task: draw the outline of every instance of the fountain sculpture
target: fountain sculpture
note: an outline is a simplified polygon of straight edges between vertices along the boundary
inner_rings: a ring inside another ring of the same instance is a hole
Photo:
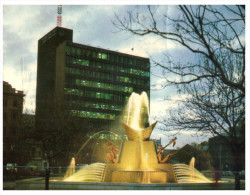
[[[172,164],[164,162],[159,158],[154,141],[149,140],[151,134],[157,123],[152,123],[150,126],[148,101],[147,94],[144,92],[140,95],[133,93],[132,94],[124,111],[122,125],[126,133],[128,139],[123,142],[122,145],[116,148],[113,143],[109,141],[103,145],[96,143],[94,147],[94,151],[98,151],[95,156],[106,158],[106,162],[96,160],[86,165],[76,166],[76,162],[78,158],[82,159],[84,152],[82,149],[87,146],[92,138],[107,132],[97,132],[81,146],[79,150],[71,161],[68,170],[63,178],[50,178],[50,189],[80,189],[84,190],[89,189],[111,190],[116,189],[127,190],[142,189],[189,189],[214,189],[213,181],[207,178],[197,170],[195,168],[195,158],[192,158],[189,165],[183,164]],[[44,189],[44,179],[40,179],[23,180],[16,182],[16,189]],[[217,185],[216,189],[232,189],[232,184],[221,181],[219,186]],[[164,148],[173,142],[173,146],[177,138],[173,138]],[[104,145],[107,146],[106,151]]]
[[[194,166],[189,169],[184,165],[176,165],[161,163],[158,161],[156,149],[154,141],[149,140],[151,134],[157,122],[154,123],[148,127],[149,123],[149,106],[147,94],[144,92],[140,95],[133,92],[124,111],[122,124],[126,133],[128,139],[123,144],[120,154],[115,161],[112,160],[108,163],[94,163],[84,167],[75,173],[74,165],[71,164],[69,169],[63,181],[99,182],[138,183],[174,183],[181,182],[185,178],[184,182],[189,182],[188,177],[192,181],[202,181],[211,182],[196,170],[195,170]],[[180,169],[181,171],[184,174],[180,174]]]

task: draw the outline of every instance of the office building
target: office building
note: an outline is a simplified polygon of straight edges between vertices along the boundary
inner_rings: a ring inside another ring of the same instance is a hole
[[[38,57],[37,80],[36,107],[36,123],[39,127],[44,124],[51,113],[56,110],[69,113],[74,116],[89,120],[98,130],[106,130],[110,128],[113,121],[118,120],[127,101],[132,92],[140,93],[144,91],[150,96],[150,59],[126,54],[120,52],[94,47],[73,42],[73,30],[60,27],[56,27],[38,41]]]

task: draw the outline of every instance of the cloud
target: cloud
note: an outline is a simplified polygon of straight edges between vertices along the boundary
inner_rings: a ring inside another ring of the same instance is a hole
[[[36,72],[36,66],[30,66],[30,67],[31,68],[26,71],[21,71],[12,67],[4,67],[3,78],[3,80],[7,81],[8,83],[12,85],[12,87],[16,89],[16,90],[20,90],[24,91],[25,96],[24,99],[24,104],[23,106],[24,110],[35,110],[35,103],[36,89],[36,74],[33,73]]]
[[[168,117],[167,114],[166,114],[169,109],[172,109],[177,107],[177,105],[174,101],[174,103],[167,101],[166,101],[162,98],[154,98],[156,99],[151,99],[150,102],[150,116],[152,121],[153,119],[154,121],[155,117],[160,118],[164,118]]]
[[[36,89],[35,89],[37,58],[37,45],[40,38],[56,26],[57,5],[3,5],[3,64],[4,80],[11,83],[15,87],[20,90],[29,91],[29,94],[33,91],[32,95],[28,95],[26,96],[27,102],[35,100],[30,97],[34,96]],[[125,32],[114,33],[116,30],[111,22],[114,20],[114,12],[122,14],[129,9],[134,9],[134,6],[124,6],[120,5],[116,6],[90,5],[65,5],[63,8],[63,17],[62,26],[73,29],[74,33],[73,38],[75,42],[82,44],[89,44],[95,46],[99,46],[102,48],[110,48],[110,50],[118,50],[121,52],[144,57],[148,57],[152,54],[159,53],[168,49],[177,48],[177,46],[173,44],[169,44],[165,41],[153,36],[142,37],[129,35]],[[146,6],[139,6],[139,10],[145,10]],[[30,74],[32,74],[32,79],[28,78]],[[154,97],[154,92],[152,92],[152,97]],[[130,50],[133,46],[134,51]]]
[[[172,138],[177,137],[176,145],[174,147],[171,145],[166,148],[169,149],[173,149],[180,148],[188,144],[196,142],[194,143],[200,143],[204,141],[208,141],[209,138],[213,136],[212,135],[205,133],[201,132],[189,131],[174,131],[176,130],[166,132],[156,129],[152,132],[152,134],[150,138],[153,139],[161,139],[161,144],[164,146],[169,143],[169,142]],[[157,129],[157,126],[156,127]]]
[[[25,98],[24,111],[28,110],[30,112],[35,110],[37,58],[37,48],[38,40],[56,26],[57,5],[3,5],[3,79],[9,83],[18,90],[24,90],[26,95]],[[121,15],[128,10],[136,9],[135,7],[127,5],[110,6],[98,5],[63,5],[62,26],[73,29],[73,38],[74,42],[82,44],[89,44],[93,46],[99,46],[102,48],[108,48],[114,51],[118,50],[124,53],[145,57],[152,57],[158,61],[164,60],[162,54],[166,53],[171,55],[176,61],[180,60],[184,63],[191,60],[193,55],[189,55],[189,52],[173,42],[154,36],[146,36],[142,37],[129,34],[126,32],[117,32],[112,23],[115,12]],[[163,90],[155,91],[151,90],[150,101],[151,99],[151,116],[158,116],[167,117],[166,111],[177,106],[176,101],[186,97],[177,95],[175,87],[168,87]],[[156,137],[162,137],[164,143],[168,142],[173,134],[160,131],[156,128],[152,135]],[[162,6],[158,8],[160,12],[169,14],[170,15],[175,14],[175,10],[167,6]],[[164,83],[164,79],[160,79],[151,74],[151,84],[156,84],[157,88]],[[186,143],[193,136],[186,132],[177,144],[181,143]],[[162,70],[158,68],[151,68],[151,72],[159,76]],[[162,20],[161,29],[166,30],[168,21]],[[138,9],[144,11],[146,10],[146,6],[139,6]],[[175,101],[164,101],[165,96]],[[185,56],[185,58],[181,58],[178,56]],[[133,52],[130,48],[134,48]]]

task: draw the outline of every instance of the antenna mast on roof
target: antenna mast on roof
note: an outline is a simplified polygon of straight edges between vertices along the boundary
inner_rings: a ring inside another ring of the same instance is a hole
[[[62,5],[58,5],[57,14],[58,12],[57,19],[57,26],[61,27],[62,22],[62,18],[61,13],[62,15]]]

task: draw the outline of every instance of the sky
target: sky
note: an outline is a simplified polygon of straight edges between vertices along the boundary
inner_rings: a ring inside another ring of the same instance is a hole
[[[57,9],[57,5],[34,5],[24,4],[20,5],[14,4],[10,5],[4,4],[2,8],[3,16],[2,20],[3,38],[3,58],[2,65],[3,75],[3,80],[9,83],[18,90],[23,90],[25,94],[24,112],[35,113],[36,80],[38,40],[56,26]],[[124,32],[119,31],[114,27],[113,22],[115,13],[122,15],[128,10],[139,9],[144,10],[145,6],[138,7],[126,5],[118,5],[114,6],[104,5],[63,5],[62,23],[62,27],[73,29],[73,40],[74,42],[112,50],[143,57],[149,57],[155,59],[161,59],[163,53],[172,53],[176,61],[185,59],[190,61],[190,56],[188,52],[175,43],[152,36],[140,37]],[[160,91],[160,84],[165,80],[153,75],[159,75],[162,71],[154,67],[151,67],[151,82],[150,107],[151,117],[159,116],[166,117],[166,111],[177,106],[176,101],[163,101],[167,97],[173,100],[177,100],[183,98],[176,94],[176,89],[172,87],[168,87]],[[193,132],[184,132],[181,134],[177,135],[178,139],[176,147],[181,147],[188,143],[197,142],[199,143],[209,138]],[[167,143],[176,135],[176,131],[166,132],[159,130],[156,125],[156,129],[153,132],[151,138],[157,139],[161,138],[163,145]],[[161,12],[174,16],[177,13],[174,5],[171,6],[163,5],[159,8]],[[130,48],[134,48],[133,52]]]

